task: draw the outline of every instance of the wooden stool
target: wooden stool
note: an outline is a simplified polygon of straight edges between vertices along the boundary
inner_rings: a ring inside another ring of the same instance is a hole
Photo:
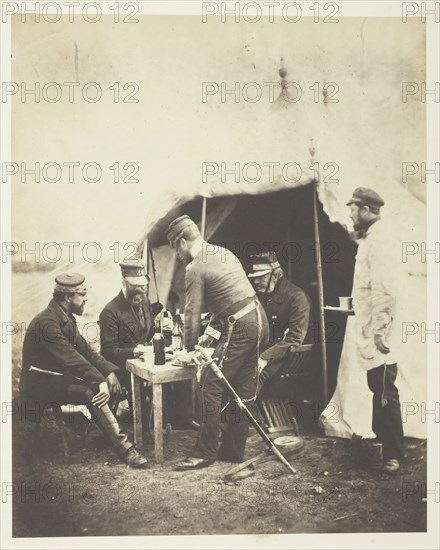
[[[56,426],[62,442],[63,454],[66,457],[70,455],[70,452],[65,433],[65,427],[62,415],[61,405],[54,403],[49,403],[43,406],[38,403],[38,407],[35,410],[35,426],[33,440],[34,447],[37,447],[39,443],[41,430],[41,422],[42,418],[47,418],[51,421],[55,421]]]

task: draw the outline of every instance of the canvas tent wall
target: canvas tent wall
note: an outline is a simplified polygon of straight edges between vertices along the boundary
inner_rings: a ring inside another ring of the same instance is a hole
[[[65,17],[56,23],[12,16],[12,80],[33,89],[37,73],[39,82],[80,82],[74,102],[69,102],[66,88],[60,101],[21,101],[20,92],[12,96],[12,161],[33,166],[38,158],[42,168],[54,158],[63,169],[55,181],[25,177],[18,171],[12,180],[12,241],[49,243],[55,234],[63,242],[79,242],[79,250],[93,239],[100,244],[104,259],[113,258],[113,243],[127,244],[143,229],[145,218],[152,225],[182,196],[254,193],[288,185],[281,169],[293,161],[303,170],[297,184],[305,184],[313,175],[308,148],[313,137],[322,178],[339,180],[343,198],[355,185],[402,181],[402,161],[422,162],[426,153],[426,104],[415,94],[402,101],[402,82],[425,82],[425,24],[418,18],[411,18],[403,25],[400,17],[342,17],[337,24],[325,24],[305,16],[293,24],[278,16],[272,21],[264,17],[254,24],[229,18],[224,24],[220,17],[210,17],[206,23],[196,16],[140,15],[137,25],[115,25],[110,14],[92,25],[80,19],[73,24]],[[323,205],[332,221],[348,221],[343,202],[337,205],[329,195]],[[84,101],[80,90],[90,82],[98,84],[103,92],[99,102]],[[404,186],[421,199],[425,196],[419,172],[405,178]],[[102,177],[96,183],[82,177],[81,170],[91,160],[102,167]],[[295,84],[302,92],[298,101],[283,100],[279,69],[284,65],[290,97],[294,99]],[[260,180],[251,181],[256,174],[249,170],[247,180],[242,176],[248,162],[258,163],[263,168]],[[218,164],[218,173],[202,180],[202,166],[206,161]],[[240,179],[232,175],[222,178],[221,163],[229,170],[239,163]],[[80,162],[74,181],[63,162]],[[218,85],[218,93],[202,96],[203,84]],[[38,202],[51,216],[28,215]],[[138,90],[129,101],[135,87],[122,88],[133,80]],[[267,163],[278,163],[271,178]],[[120,85],[119,101],[115,102],[115,83]],[[237,89],[238,97],[221,91]],[[102,212],[108,213],[108,222],[101,220]],[[48,167],[50,179],[58,175]],[[92,195],[94,200],[77,200]]]

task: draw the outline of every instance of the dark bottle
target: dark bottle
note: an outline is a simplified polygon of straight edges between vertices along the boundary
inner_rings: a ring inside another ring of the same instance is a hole
[[[174,324],[172,334],[172,347],[174,351],[179,351],[183,349],[183,336],[182,323],[179,309],[177,309],[176,314],[174,318]]]
[[[162,334],[161,329],[160,320],[158,315],[155,320],[155,332],[152,339],[153,344],[154,356],[154,361],[155,365],[164,365],[166,361],[165,356],[165,347],[164,338]]]

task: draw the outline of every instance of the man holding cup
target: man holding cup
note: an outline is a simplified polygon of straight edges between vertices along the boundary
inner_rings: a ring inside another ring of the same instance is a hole
[[[399,394],[395,382],[397,375],[397,360],[395,356],[397,341],[396,327],[393,322],[396,304],[396,288],[399,278],[398,270],[399,262],[397,255],[399,251],[399,245],[393,242],[381,219],[380,210],[384,203],[383,199],[373,189],[358,187],[347,204],[350,208],[350,215],[355,230],[359,236],[353,287],[353,303],[356,325],[356,339],[359,363],[367,372],[368,385],[373,394],[373,411],[372,428],[379,442],[383,445],[384,471],[390,474],[397,471],[404,456],[404,441]]]
[[[127,359],[142,355],[142,350],[137,346],[144,344],[151,339],[153,332],[153,319],[150,303],[147,296],[148,278],[145,271],[145,266],[142,260],[132,259],[120,263],[122,279],[121,284],[122,288],[118,295],[106,305],[99,316],[100,328],[101,352],[104,357],[118,366],[126,374],[125,367]],[[129,375],[123,382],[129,386]]]
[[[154,316],[148,296],[148,289],[149,277],[146,271],[144,262],[139,259],[133,259],[120,262],[122,279],[121,284],[122,288],[118,295],[105,306],[99,317],[101,346],[101,352],[104,357],[119,367],[118,375],[121,383],[127,391],[130,408],[132,408],[130,373],[126,369],[126,361],[135,357],[143,357],[152,362],[153,360],[152,346],[145,347],[154,334]],[[191,403],[190,386],[184,382],[180,382],[165,386],[164,397],[164,406],[166,423],[170,422],[174,429],[190,427],[191,415]],[[147,390],[147,397],[152,390]]]
[[[119,367],[118,376],[121,384],[125,389],[128,400],[128,410],[132,410],[131,387],[131,379],[130,374],[126,369],[126,360],[136,357],[140,357],[143,352],[141,345],[146,344],[151,338],[153,331],[153,318],[147,293],[149,277],[146,273],[144,264],[141,259],[124,260],[120,265],[122,278],[121,283],[122,288],[118,295],[105,306],[99,317],[101,352],[104,357]],[[120,404],[124,411],[125,400]]]

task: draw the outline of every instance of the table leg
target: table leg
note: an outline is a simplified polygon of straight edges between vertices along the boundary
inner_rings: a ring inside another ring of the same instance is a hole
[[[141,388],[142,382],[140,378],[132,373],[131,372],[132,391],[133,409],[134,431],[134,440],[135,444],[142,445],[143,443],[143,422],[142,405]]]
[[[196,399],[197,385],[197,381],[195,378],[191,380],[191,400],[192,420],[198,421],[196,407]]]
[[[154,423],[154,439],[155,459],[157,463],[163,463],[163,424],[162,395],[162,383],[153,384],[152,385],[153,401]]]

